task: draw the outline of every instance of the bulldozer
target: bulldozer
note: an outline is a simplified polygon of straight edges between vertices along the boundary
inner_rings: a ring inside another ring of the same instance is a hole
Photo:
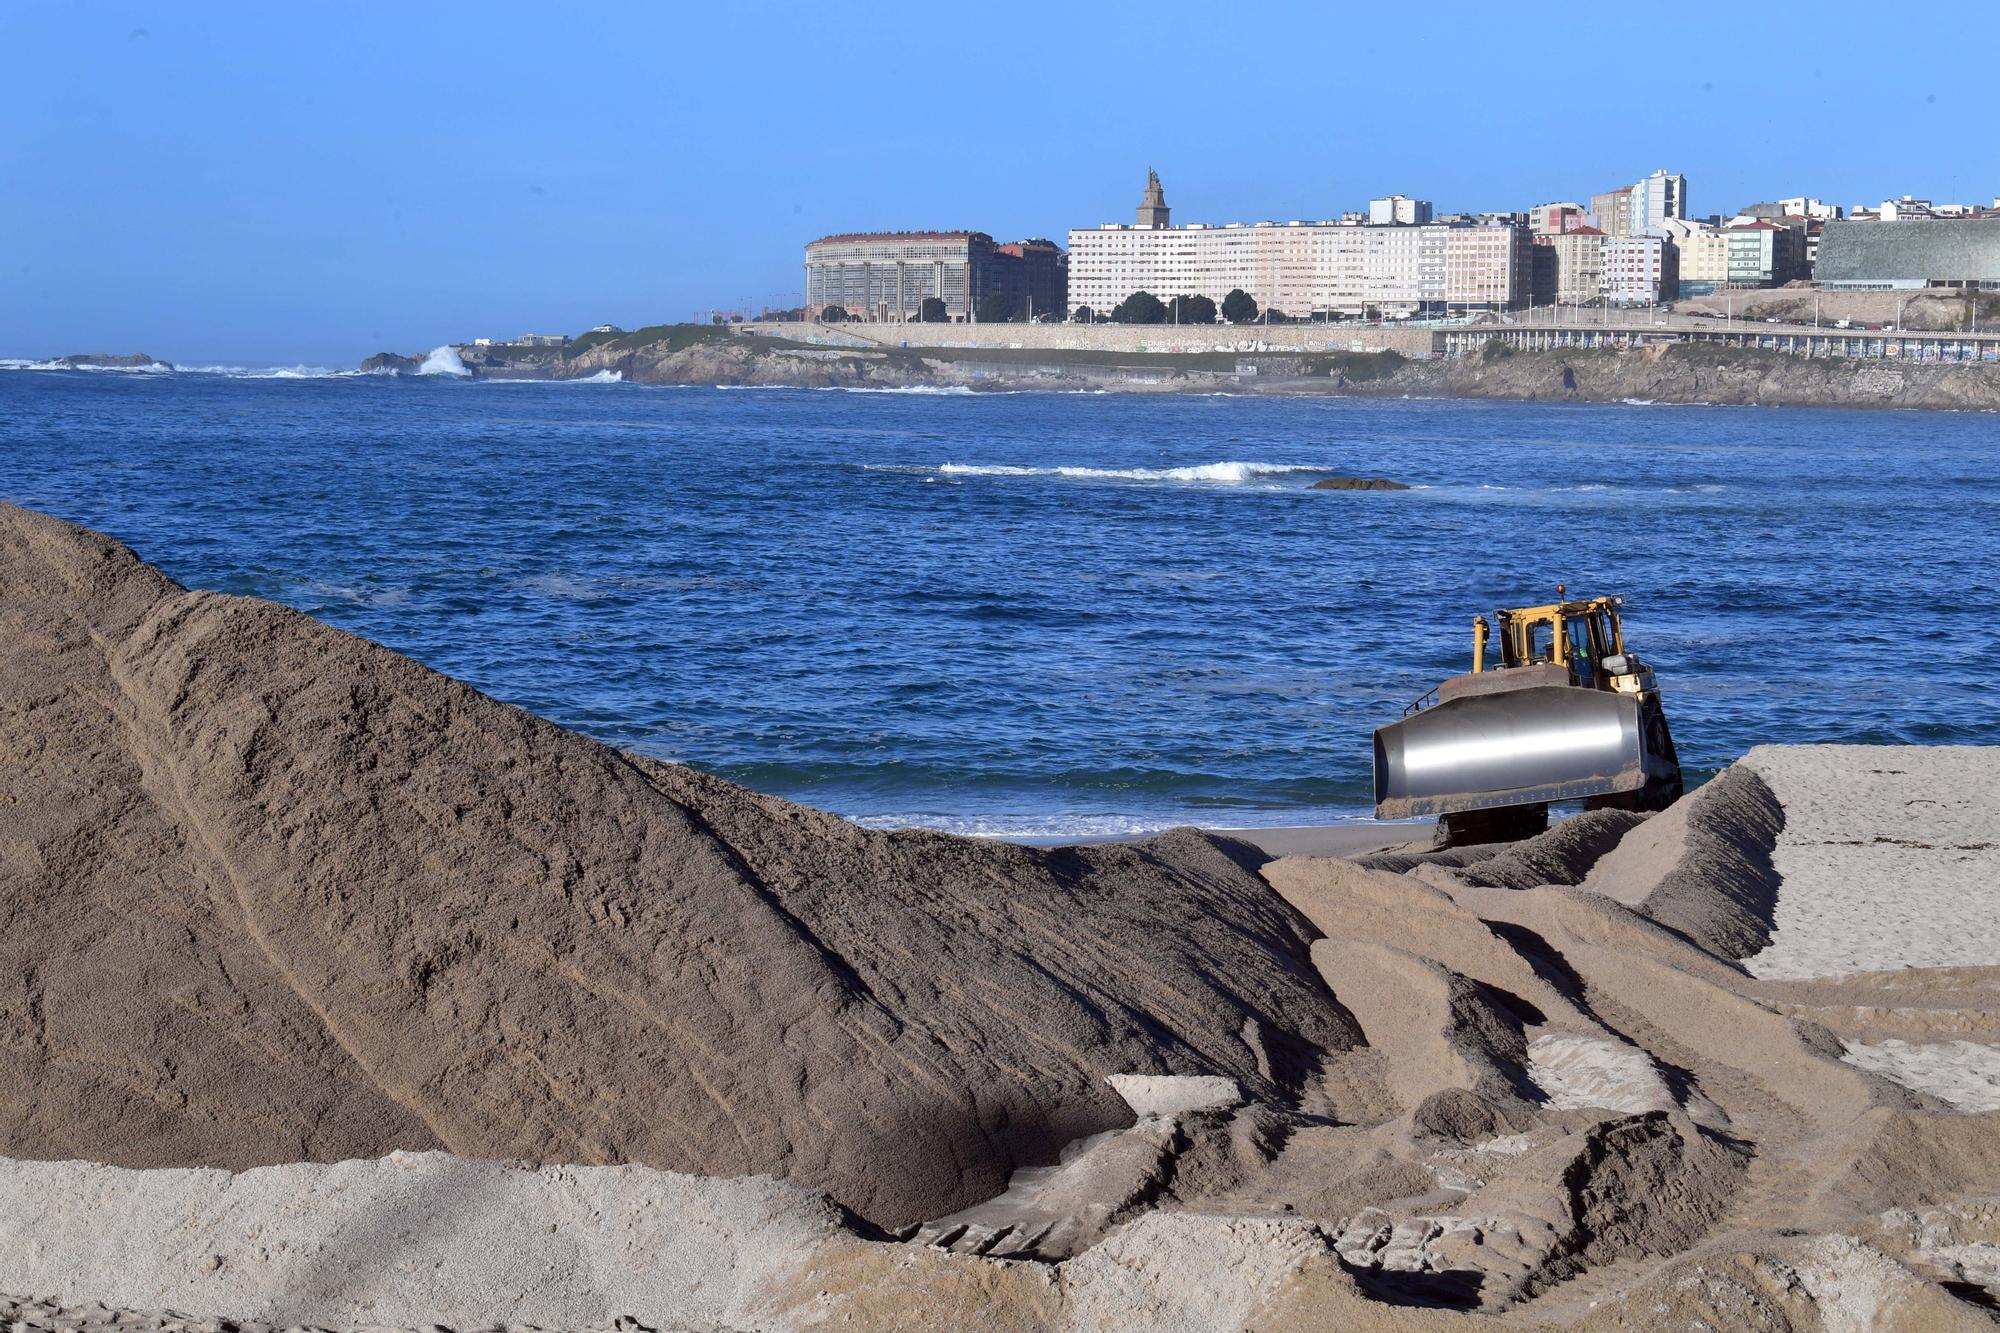
[[[1681,770],[1653,672],[1625,644],[1619,596],[1571,600],[1561,584],[1553,604],[1498,610],[1498,665],[1487,663],[1492,628],[1483,615],[1474,617],[1472,671],[1449,678],[1407,707],[1401,719],[1374,731],[1374,784],[1377,819],[1438,816],[1438,847],[1516,840],[1546,830],[1550,802],[1582,801],[1587,808],[1663,809],[1683,793]]]

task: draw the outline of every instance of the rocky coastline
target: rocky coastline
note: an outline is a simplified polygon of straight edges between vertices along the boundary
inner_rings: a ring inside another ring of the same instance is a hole
[[[608,377],[653,384],[973,391],[1237,392],[1246,394],[1449,398],[2000,411],[2000,365],[1804,358],[1773,351],[1686,343],[1621,350],[1514,351],[1496,344],[1484,355],[1419,360],[1391,352],[1294,353],[1260,352],[1123,353],[982,348],[900,348],[820,345],[687,327],[653,338],[631,335],[574,350],[542,348],[459,348],[466,372],[474,377],[568,380]],[[424,358],[383,352],[362,364],[365,371],[415,374]]]

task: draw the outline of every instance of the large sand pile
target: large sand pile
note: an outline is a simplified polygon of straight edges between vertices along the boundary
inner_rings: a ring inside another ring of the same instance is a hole
[[[1056,1329],[1745,1327],[1772,1330],[1991,1328],[2000,1290],[2000,973],[1991,932],[2000,749],[1764,748],[1660,816],[1587,815],[1517,847],[1278,861],[1186,831],[1130,847],[1036,851],[927,835],[882,835],[682,769],[618,755],[279,607],[179,590],[114,543],[35,515],[0,510],[0,745],[24,760],[0,776],[0,1151],[0,1316],[26,1328],[190,1327],[162,1308],[281,1325]]]
[[[1126,1072],[1229,1075],[1267,1098],[1294,1096],[1353,1032],[1311,973],[1308,927],[1220,845],[1189,832],[1131,846],[1043,851],[919,833],[880,834],[678,769],[619,754],[278,605],[180,589],[119,544],[51,518],[0,507],[0,787],[0,1153],[149,1166],[243,1167],[440,1148],[464,1155],[774,1175],[819,1189],[885,1227],[921,1221],[1000,1191],[1013,1165],[1051,1161],[1062,1144],[1131,1120],[1103,1077]]]

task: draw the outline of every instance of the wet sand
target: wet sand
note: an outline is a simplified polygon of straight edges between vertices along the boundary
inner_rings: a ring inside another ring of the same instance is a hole
[[[1273,858],[1289,856],[1348,857],[1413,845],[1420,850],[1429,847],[1435,822],[1428,819],[1410,822],[1357,821],[1333,824],[1277,826],[1244,828],[1202,827],[1205,833],[1251,844]],[[1150,832],[1082,838],[1026,838],[1010,840],[1031,846],[1083,846],[1136,841],[1158,835],[1156,830]]]

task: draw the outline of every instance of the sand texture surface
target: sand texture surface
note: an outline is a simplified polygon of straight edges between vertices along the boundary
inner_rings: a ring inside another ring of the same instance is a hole
[[[1782,882],[1769,946],[1744,960],[1753,975],[1772,978],[1821,977],[1892,969],[1990,965],[2000,961],[2000,778],[1988,752],[1964,747],[1877,746],[1860,770],[1842,747],[1766,747],[1753,750],[1742,763],[1782,795],[1786,822],[1772,859]]]
[[[1247,844],[1182,830],[1145,842],[1044,850],[925,834],[881,834],[684,769],[613,752],[279,606],[180,589],[115,542],[39,515],[0,513],[0,873],[0,1293],[5,1328],[405,1328],[1266,1330],[1993,1329],[2000,1304],[2000,972],[1990,911],[2000,750],[1765,746],[1661,815],[1588,814],[1515,846],[1275,858]]]
[[[0,1153],[151,1166],[230,1167],[379,1156],[396,1149],[777,1176],[819,1189],[886,1227],[924,1220],[1000,1191],[1012,1166],[1051,1161],[1064,1143],[1132,1120],[1103,1078],[1113,1073],[1222,1075],[1272,1099],[1297,1095],[1321,1051],[1349,1046],[1354,1034],[1311,970],[1307,926],[1225,847],[1192,832],[1104,848],[1040,850],[920,833],[876,833],[685,770],[624,756],[279,605],[180,589],[120,545],[53,519],[0,508],[0,748],[14,760],[0,769]]]

